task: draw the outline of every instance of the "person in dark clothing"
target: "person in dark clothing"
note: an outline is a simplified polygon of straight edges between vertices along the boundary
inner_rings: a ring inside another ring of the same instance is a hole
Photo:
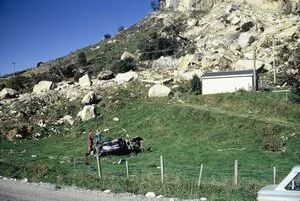
[[[87,138],[88,149],[88,153],[91,153],[89,152],[93,151],[93,139],[92,132],[93,131],[89,130]]]

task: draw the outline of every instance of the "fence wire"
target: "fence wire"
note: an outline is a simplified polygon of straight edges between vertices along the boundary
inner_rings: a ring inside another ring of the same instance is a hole
[[[196,185],[201,178],[201,184],[221,185],[221,186],[234,184],[235,175],[234,162],[223,164],[203,164],[202,174],[201,174],[200,166],[190,166],[180,165],[164,162],[163,171],[160,166],[160,161],[149,161],[146,163],[141,164],[136,162],[131,162],[127,161],[127,167],[126,164],[126,160],[121,159],[118,161],[113,162],[104,158],[100,158],[101,175],[107,178],[112,177],[116,178],[133,180],[134,179],[146,179],[148,178],[152,180],[162,181],[162,177],[164,182],[188,182]],[[255,169],[254,166],[249,165],[245,166],[238,164],[237,175],[238,184],[269,184],[274,182],[274,166],[265,167],[264,169]],[[80,173],[90,174],[96,177],[98,176],[97,162],[96,157],[92,157],[80,157],[74,158],[73,165],[73,172]],[[282,180],[292,167],[286,167],[282,166],[276,168],[275,177],[277,183]]]

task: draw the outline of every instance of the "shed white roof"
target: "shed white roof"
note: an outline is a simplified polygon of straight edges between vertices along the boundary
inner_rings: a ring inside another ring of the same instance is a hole
[[[228,71],[212,72],[207,72],[203,74],[202,78],[210,78],[215,77],[213,78],[220,77],[228,77],[245,76],[253,76],[254,73],[253,70],[241,70],[239,71]]]

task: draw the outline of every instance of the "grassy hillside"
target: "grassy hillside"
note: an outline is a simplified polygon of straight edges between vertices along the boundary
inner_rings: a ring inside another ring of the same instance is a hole
[[[26,177],[31,181],[45,181],[55,183],[59,185],[74,185],[90,188],[105,189],[110,188],[117,192],[127,191],[137,193],[144,193],[149,190],[169,196],[196,198],[206,197],[210,200],[255,200],[257,190],[265,184],[272,183],[272,169],[275,165],[278,170],[277,180],[282,179],[292,166],[300,163],[300,143],[299,122],[300,106],[268,92],[247,93],[241,92],[226,94],[206,96],[198,96],[179,90],[170,98],[153,99],[145,98],[145,91],[136,86],[132,89],[123,89],[118,92],[118,101],[97,109],[100,116],[91,121],[77,124],[71,129],[62,127],[62,133],[37,140],[26,140],[10,142],[4,140],[0,142],[0,174],[18,178]],[[105,139],[112,139],[129,135],[130,137],[139,136],[143,138],[146,145],[152,147],[152,152],[148,151],[138,155],[105,157],[101,159],[103,179],[98,178],[96,162],[94,157],[85,158],[86,146],[86,132],[89,128],[94,131],[98,128],[110,128],[109,132],[103,133]],[[233,186],[233,168],[234,160],[239,160],[239,183],[237,187]],[[160,181],[159,157],[164,156],[165,178],[163,185]],[[125,163],[117,164],[120,159],[129,161],[130,181],[126,181]],[[204,164],[202,184],[199,189],[196,185],[198,179],[200,164]],[[119,117],[119,122],[113,121],[113,117]],[[137,96],[129,96],[131,91]]]

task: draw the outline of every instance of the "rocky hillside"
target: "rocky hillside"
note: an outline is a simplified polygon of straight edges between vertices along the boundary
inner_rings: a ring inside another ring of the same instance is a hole
[[[118,102],[118,89],[141,83],[146,87],[148,96],[167,96],[182,84],[192,79],[193,75],[200,77],[204,72],[213,71],[252,69],[255,61],[257,69],[260,73],[260,79],[268,86],[273,84],[294,87],[299,91],[300,54],[300,17],[297,13],[298,5],[297,1],[291,1],[287,4],[283,4],[278,1],[230,1],[226,0],[206,1],[187,0],[178,1],[166,0],[159,11],[152,13],[133,26],[119,32],[115,37],[107,36],[97,44],[84,48],[58,59],[41,64],[36,68],[21,73],[16,77],[1,78],[0,109],[0,133],[8,139],[33,135],[37,136],[43,131],[58,133],[55,127],[64,124],[72,126],[77,121],[87,121],[98,115],[97,108],[106,107],[111,103]],[[274,65],[276,69],[277,83],[273,83]],[[155,84],[164,84],[169,83],[169,87]],[[129,97],[138,95],[129,93]],[[144,96],[142,90],[139,95]]]

